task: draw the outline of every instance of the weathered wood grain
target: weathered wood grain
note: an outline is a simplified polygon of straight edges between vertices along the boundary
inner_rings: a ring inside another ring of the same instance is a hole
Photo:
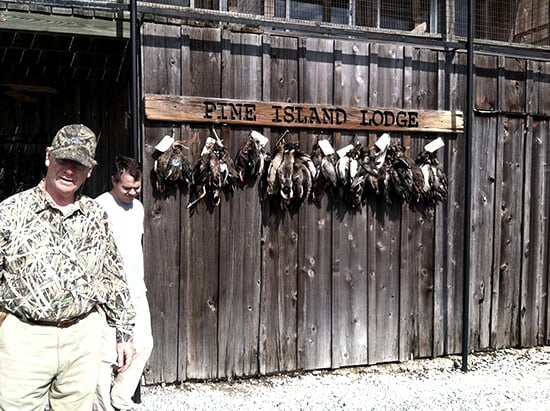
[[[409,214],[407,242],[409,249],[409,270],[400,275],[410,275],[416,286],[410,297],[415,300],[414,306],[416,314],[416,330],[417,334],[415,352],[415,357],[428,357],[433,355],[434,337],[434,300],[436,276],[440,275],[435,269],[436,250],[435,229],[435,220],[437,215],[442,209],[444,205],[439,205],[432,209],[426,208],[419,204],[413,207],[414,212]],[[439,99],[437,86],[438,82],[438,52],[427,50],[416,50],[413,55],[413,82],[411,87],[414,91],[412,104],[414,109],[438,109]],[[423,150],[425,145],[436,137],[433,135],[411,138],[411,149],[409,153],[414,159]],[[438,159],[443,160],[445,153],[445,147],[436,151]],[[443,161],[440,165],[445,173]],[[407,224],[404,220],[401,224]]]
[[[400,219],[401,209],[399,204],[387,204],[383,198],[377,197],[370,200],[368,204],[372,212],[372,220],[370,214],[367,240],[368,248],[367,254],[368,278],[368,351],[369,363],[375,363],[387,361],[396,361],[399,357],[399,306],[400,264],[399,250],[400,240]],[[371,68],[369,80],[370,103],[398,107],[402,107],[403,64],[403,47],[396,45],[371,45]]]
[[[448,273],[444,268],[447,262],[448,258],[447,250],[448,246],[446,238],[448,234],[447,228],[448,220],[448,212],[449,206],[447,198],[437,210],[434,221],[434,233],[433,237],[434,247],[434,275],[433,288],[434,292],[433,307],[433,335],[432,356],[444,355],[447,344],[447,327],[445,306],[447,301],[447,283]],[[440,108],[450,107],[451,103],[449,90],[452,83],[446,75],[446,54],[442,52],[438,52],[435,58],[435,69],[437,73],[437,79],[436,100],[434,103]],[[441,162],[441,166],[448,178],[450,164],[449,160],[450,146],[455,138],[447,139],[445,147],[438,156]]]
[[[49,14],[47,13],[30,13],[26,11],[10,10],[2,12],[2,19],[0,22],[0,28],[4,30],[29,30],[29,27],[36,31],[43,32],[73,34],[77,33],[81,35],[100,36],[119,37],[130,38],[130,25],[128,20],[92,19],[85,17]]]
[[[472,175],[471,180],[473,188],[471,203],[471,228],[472,233],[470,241],[470,289],[471,293],[470,310],[470,339],[471,349],[484,349],[489,347],[490,343],[491,277],[493,250],[495,217],[494,213],[495,201],[495,157],[497,134],[497,119],[493,116],[475,118],[472,146]]]
[[[499,160],[496,165],[495,182],[496,193],[495,202],[498,212],[495,217],[494,261],[492,271],[492,286],[491,338],[491,346],[500,348],[504,347],[515,346],[519,343],[518,334],[519,328],[517,306],[520,290],[520,281],[522,273],[522,242],[518,236],[522,229],[522,209],[525,199],[517,188],[523,185],[526,166],[524,159],[525,145],[525,121],[521,118],[512,118],[500,116],[498,133],[500,137],[497,141],[497,156]]]
[[[466,163],[466,139],[460,136],[456,138],[447,140],[448,150],[445,157],[448,180],[448,197],[440,226],[443,233],[436,234],[436,238],[441,238],[442,250],[444,257],[441,268],[443,277],[442,290],[443,294],[441,326],[443,353],[457,353],[462,352],[463,309],[464,305],[463,293],[464,275],[464,250],[466,246],[465,231],[465,222],[466,208],[470,206],[470,199],[466,198],[466,191],[467,173],[471,173]],[[461,107],[466,98],[466,72],[464,68],[466,64],[466,54],[446,54],[440,79],[444,95],[449,93],[449,107]],[[474,193],[474,187],[470,187]]]
[[[499,83],[503,83],[502,91],[503,89],[504,94],[500,93],[501,96],[505,96],[505,98],[500,98],[499,101],[501,110],[508,113],[519,113],[521,114],[526,112],[526,87],[527,67],[526,60],[522,59],[508,58],[500,58],[499,63],[503,68],[504,72],[501,78],[499,76]]]
[[[527,143],[527,157],[525,179],[525,194],[523,210],[522,268],[520,288],[519,304],[514,313],[519,316],[519,344],[528,346],[542,344],[548,344],[548,323],[549,319],[548,310],[549,271],[548,266],[549,241],[548,236],[549,201],[550,189],[546,178],[550,156],[550,149],[548,143],[550,135],[550,122],[546,120],[528,122]]]
[[[153,189],[154,182],[153,175],[154,161],[158,154],[154,148],[164,135],[172,133],[169,124],[149,123],[145,124],[143,163],[143,200],[145,211],[144,243],[145,273],[149,303],[151,307],[151,321],[155,344],[149,363],[149,371],[146,375],[146,380],[151,382],[164,381],[173,381],[186,376],[178,375],[179,350],[183,349],[178,336],[182,332],[179,320],[180,306],[180,273],[182,260],[179,252],[180,236],[180,192],[175,188],[170,188],[162,194]],[[144,68],[143,86],[144,91],[178,93],[180,89],[180,31],[178,27],[149,24],[145,24],[142,29]]]
[[[331,298],[332,256],[330,251],[332,242],[332,217],[328,204],[328,196],[324,196],[319,203],[307,201],[300,208],[298,216],[299,222],[298,255],[297,358],[298,369],[319,369],[331,367],[331,327],[332,313]],[[300,101],[307,103],[313,102],[331,104],[333,100],[333,90],[328,85],[334,83],[333,76],[334,68],[333,41],[325,39],[304,39],[300,45],[299,69],[301,78]],[[311,130],[310,133],[300,132],[300,145],[303,151],[309,154],[319,135]],[[325,84],[328,86],[308,87],[308,84]]]
[[[473,138],[468,148],[461,133],[392,132],[392,139],[410,148],[408,154],[415,157],[425,144],[441,134],[446,143],[437,156],[449,180],[449,198],[431,212],[420,206],[389,204],[372,193],[364,207],[354,213],[338,198],[326,194],[319,203],[304,203],[297,211],[289,211],[264,196],[256,180],[238,189],[214,208],[202,202],[189,214],[187,190],[169,190],[162,196],[145,183],[147,283],[150,289],[154,334],[159,343],[151,358],[148,383],[267,374],[304,369],[332,368],[461,353],[464,265],[464,247],[469,247],[470,303],[469,350],[547,343],[549,334],[548,297],[548,201],[550,190],[546,177],[550,150],[547,105],[549,65],[478,54],[476,58],[476,107]],[[235,32],[223,29],[146,25],[143,30],[145,108],[150,98],[176,102],[182,112],[193,113],[194,107],[179,104],[208,99],[218,102],[280,102],[298,107],[385,107],[423,112],[461,112],[465,105],[466,55],[449,51],[364,42]],[[196,161],[213,124],[233,156],[253,128],[270,138],[270,150],[287,127],[258,124],[187,122],[170,117],[145,120],[144,167],[149,176],[153,166],[155,144],[172,130],[189,147],[190,160]],[[374,130],[288,127],[287,140],[297,141],[307,153],[318,138],[329,138],[336,149],[355,141],[372,146],[381,132]],[[465,198],[467,173],[471,173],[470,198]],[[471,239],[464,239],[465,223],[471,225]],[[470,149],[471,169],[465,165],[466,149]],[[467,207],[471,220],[464,222]]]
[[[289,103],[274,101],[266,102],[254,100],[237,99],[221,99],[172,95],[145,94],[145,114],[148,119],[162,121],[190,122],[238,125],[252,127],[285,127],[303,129],[372,131],[408,132],[454,133],[463,131],[463,115],[461,111],[454,112],[439,110],[422,111],[418,110],[401,110],[387,107],[351,106],[338,106],[317,104]]]
[[[368,331],[367,298],[367,239],[368,215],[366,207],[360,210],[352,210],[341,200],[335,199],[332,232],[333,243],[332,304],[332,366],[335,368],[358,363],[368,363],[367,337]],[[351,41],[337,41],[335,47],[335,79],[334,98],[336,104],[368,104],[369,88],[369,44]],[[334,140],[335,148],[338,149],[354,142],[354,135],[344,133]],[[357,142],[368,146],[367,135],[356,137]]]
[[[410,256],[411,251],[415,252],[416,248],[409,238],[410,234],[411,216],[409,204],[402,203],[401,208],[400,257],[399,300],[399,360],[404,361],[412,359],[418,356],[418,323],[416,314],[418,311],[416,298],[417,294],[416,290],[417,278]],[[416,81],[414,69],[417,51],[410,47],[405,47],[403,51],[403,107],[410,108],[416,104],[414,92],[414,86]],[[405,154],[411,158],[411,139],[409,134],[400,135],[400,143],[409,150]]]
[[[246,182],[220,205],[221,212],[219,262],[220,260],[218,331],[218,374],[222,376],[246,376],[258,374],[258,349],[261,267],[261,200],[259,196],[259,177]],[[223,71],[222,94],[242,99],[261,98],[262,86],[262,37],[255,35],[238,33],[224,32],[222,43],[224,47],[222,51]],[[233,158],[243,143],[249,139],[250,130],[224,127],[223,139]]]
[[[264,218],[265,256],[265,265],[262,272],[262,291],[261,302],[259,356],[261,373],[266,374],[297,369],[297,285],[298,242],[299,230],[297,214],[281,208],[279,204],[271,202],[267,209],[267,214]],[[265,79],[269,84],[269,95],[263,97],[275,100],[294,102],[298,101],[298,43],[297,38],[271,37],[268,54],[264,54],[264,59],[269,59],[269,78]],[[270,136],[272,150],[279,136],[284,130],[273,129]],[[298,135],[291,133],[286,136],[290,141],[297,141]]]
[[[536,61],[530,61],[527,70],[528,77],[532,77],[532,83],[537,84],[527,91],[528,111],[535,114],[548,117],[550,110],[550,98],[547,97],[550,95],[550,62]]]
[[[474,60],[475,73],[474,76],[474,109],[486,111],[496,111],[499,107],[498,84],[498,68],[497,64],[498,58],[493,56],[482,55],[476,54]]]
[[[183,280],[183,289],[185,305],[180,326],[186,330],[186,351],[180,351],[180,363],[186,367],[187,378],[216,378],[218,374],[218,341],[219,289],[220,264],[219,260],[220,238],[220,208],[212,208],[208,202],[200,201],[190,214],[187,228],[190,234],[187,244],[183,244],[185,257],[189,260]],[[219,96],[221,85],[221,29],[203,29],[184,27],[182,31],[182,60],[188,70],[182,74],[181,83],[191,95]],[[210,129],[197,127],[189,130],[188,140],[190,149],[190,156],[194,164],[198,158],[207,137],[213,133]],[[186,202],[182,206],[182,213],[189,213]],[[215,132],[220,133],[219,127]]]

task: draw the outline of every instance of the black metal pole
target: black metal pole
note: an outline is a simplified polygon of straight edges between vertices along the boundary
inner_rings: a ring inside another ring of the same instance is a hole
[[[132,148],[134,158],[140,160],[141,146],[140,135],[139,110],[138,97],[139,99],[138,76],[138,49],[137,26],[137,0],[130,0],[130,39],[131,81],[130,89],[131,111],[131,126]]]
[[[466,179],[465,188],[464,244],[463,253],[463,320],[462,343],[462,371],[468,372],[469,335],[470,284],[470,250],[471,228],[470,214],[471,188],[471,145],[473,129],[473,106],[474,92],[473,88],[474,80],[474,50],[475,28],[475,0],[468,0],[468,23],[467,46],[467,73],[466,114],[465,118],[466,122],[465,135],[465,175]]]
[[[137,26],[137,0],[130,0],[130,42],[131,49],[130,53],[131,67],[130,104],[131,104],[131,134],[133,157],[141,162],[141,156],[140,158],[141,148],[140,133],[139,110],[138,97],[139,99],[138,78],[138,49]],[[141,403],[141,393],[140,384],[139,382],[131,399],[136,403]]]

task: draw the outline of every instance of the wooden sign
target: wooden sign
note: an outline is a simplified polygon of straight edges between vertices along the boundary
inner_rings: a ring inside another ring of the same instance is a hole
[[[212,123],[246,125],[253,127],[274,127],[319,129],[412,132],[457,133],[464,131],[462,112],[409,110],[399,109],[308,104],[250,101],[200,97],[188,97],[171,95],[145,94],[145,113],[147,119],[162,121]]]

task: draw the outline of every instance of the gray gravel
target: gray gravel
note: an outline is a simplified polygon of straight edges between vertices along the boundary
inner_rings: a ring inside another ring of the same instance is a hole
[[[527,410],[531,411],[550,410],[550,347],[539,347],[530,349],[509,349],[469,355],[468,373],[461,372],[461,356],[454,356],[429,360],[418,360],[397,364],[390,364],[335,370],[227,381],[205,382],[188,382],[180,385],[148,386],[142,387],[142,402],[137,410],[221,410],[225,411],[238,410],[425,410]]]

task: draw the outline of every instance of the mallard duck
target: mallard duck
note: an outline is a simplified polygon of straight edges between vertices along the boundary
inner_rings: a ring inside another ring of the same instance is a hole
[[[414,179],[413,168],[417,168],[415,162],[405,155],[406,148],[399,144],[391,144],[388,148],[387,159],[390,166],[388,167],[390,191],[400,202],[410,202],[413,196],[414,186]]]
[[[265,151],[264,147],[267,142],[267,138],[259,133],[254,131],[249,134],[249,138],[242,144],[235,157],[234,164],[241,182],[245,182],[247,179],[254,178],[263,174],[268,159],[268,155]]]
[[[312,187],[317,176],[317,170],[310,156],[302,151],[298,145],[294,152],[295,158],[293,175],[294,173],[294,188],[297,200],[301,201],[309,199]]]
[[[425,150],[421,151],[416,158],[416,163],[419,167],[423,175],[424,181],[421,192],[421,199],[429,206],[434,206],[446,199],[448,194],[448,180],[446,175],[439,166],[439,162],[436,153]]]
[[[363,154],[361,158],[360,165],[364,171],[365,175],[365,188],[369,188],[374,194],[379,194],[378,180],[379,174],[379,170],[376,166],[375,159],[370,150],[366,149],[363,150]]]
[[[364,166],[369,163],[368,152],[361,143],[357,143],[346,147],[344,152],[341,152],[341,156],[336,164],[336,172],[339,189],[338,191],[341,198],[349,205],[353,208],[358,209],[364,205],[365,197],[365,184],[369,175],[367,167]]]
[[[185,153],[188,149],[181,141],[175,141],[168,150],[161,154],[155,162],[154,165],[154,169],[156,180],[155,184],[156,188],[159,192],[164,192],[166,188],[166,183],[180,183],[189,184],[191,179],[191,165]]]
[[[193,168],[192,184],[193,188],[192,197],[194,197],[188,205],[188,208],[192,208],[203,198],[207,197],[213,206],[219,206],[222,191],[233,192],[236,185],[239,180],[239,176],[227,149],[216,134],[215,138],[209,137],[205,142],[201,155]]]
[[[276,144],[270,160],[266,175],[266,187],[265,196],[272,196],[279,192],[279,183],[277,175],[279,167],[281,166],[284,158],[284,147],[286,143],[285,137],[286,131],[279,139]]]
[[[325,191],[329,189],[334,189],[338,183],[338,178],[336,172],[336,160],[334,151],[326,139],[314,143],[310,157],[316,171],[315,186],[313,190],[313,199],[317,201],[321,200]],[[330,149],[324,150],[320,143],[324,142]]]
[[[277,143],[268,168],[267,175],[267,183],[266,196],[279,197],[281,208],[300,204],[304,200],[309,198],[316,175],[316,169],[309,155],[303,152],[298,142],[287,142],[283,135]]]
[[[295,158],[296,143],[286,143],[283,147],[283,157],[282,162],[277,171],[277,177],[280,195],[283,200],[288,205],[294,196],[294,183],[293,179]]]

